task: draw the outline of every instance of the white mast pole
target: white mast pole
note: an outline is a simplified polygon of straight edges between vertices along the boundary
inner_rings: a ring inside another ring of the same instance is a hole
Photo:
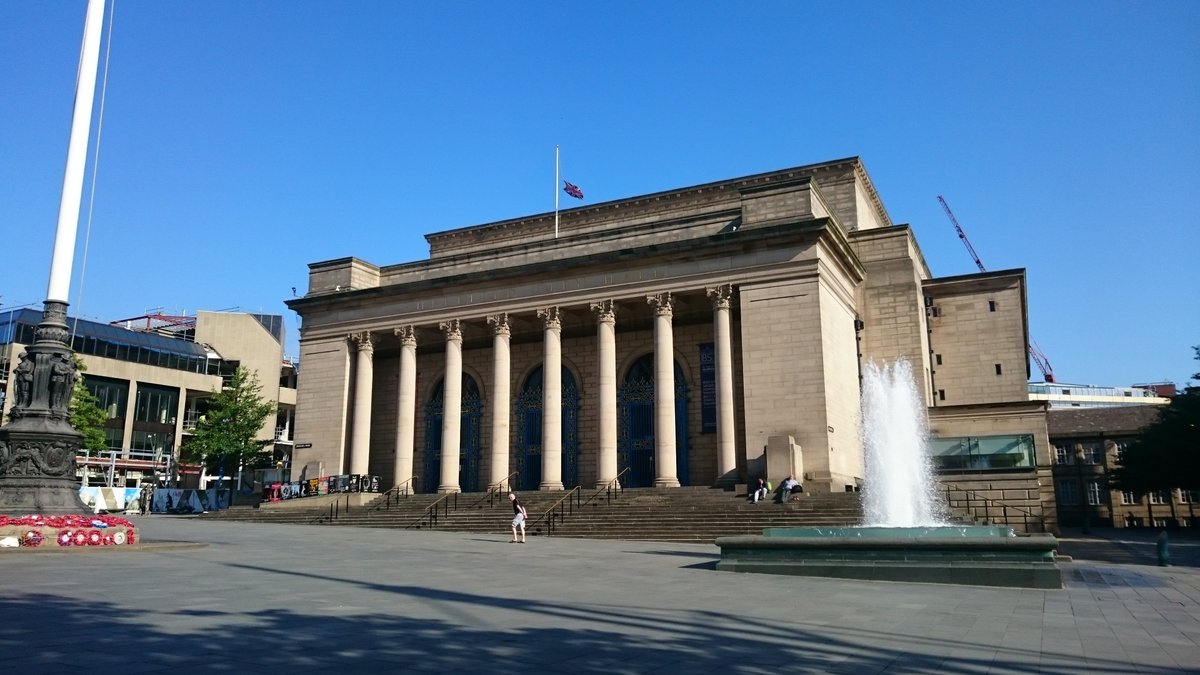
[[[104,13],[104,0],[89,0],[87,10],[78,74],[73,118],[51,264],[47,300],[67,303],[81,200],[95,89]]]
[[[559,195],[558,186],[560,181],[559,178],[559,147],[556,143],[556,165],[555,188],[555,238],[557,239],[559,235]]]

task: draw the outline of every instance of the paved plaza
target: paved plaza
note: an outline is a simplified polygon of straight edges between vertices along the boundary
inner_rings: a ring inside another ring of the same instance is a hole
[[[1200,673],[1200,541],[1177,537],[1172,543],[1172,567],[1156,566],[1152,533],[1110,530],[1085,538],[1067,532],[1062,549],[1077,559],[1063,565],[1066,588],[1054,591],[853,581],[716,572],[716,546],[531,537],[526,545],[510,544],[502,521],[493,535],[230,523],[192,518],[153,516],[135,518],[147,545],[138,550],[0,551],[0,648],[6,673],[313,672],[883,673]]]

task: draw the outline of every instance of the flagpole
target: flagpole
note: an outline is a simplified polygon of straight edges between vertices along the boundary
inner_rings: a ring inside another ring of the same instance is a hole
[[[558,192],[559,174],[559,147],[556,143],[555,154],[556,159],[555,192],[555,239],[557,239],[559,235],[559,196]]]

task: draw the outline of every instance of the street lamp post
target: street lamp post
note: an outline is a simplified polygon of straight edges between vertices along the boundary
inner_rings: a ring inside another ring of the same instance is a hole
[[[1076,444],[1075,451],[1075,456],[1079,486],[1081,518],[1081,534],[1090,534],[1089,519],[1090,506],[1088,502],[1088,495],[1087,488],[1084,476],[1084,469],[1085,451],[1082,444]]]

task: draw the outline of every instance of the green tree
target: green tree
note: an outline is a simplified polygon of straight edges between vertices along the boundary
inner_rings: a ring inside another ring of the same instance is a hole
[[[1200,372],[1191,377],[1198,382],[1196,386],[1188,386],[1160,411],[1156,420],[1145,428],[1138,437],[1122,455],[1121,465],[1113,471],[1113,482],[1119,489],[1142,493],[1154,490],[1166,490],[1178,487],[1195,490],[1200,487]],[[1195,346],[1196,358],[1200,362],[1200,346]]]
[[[198,421],[189,441],[183,448],[184,460],[202,462],[210,472],[222,470],[231,477],[240,466],[255,466],[263,460],[262,449],[272,441],[258,439],[259,432],[268,417],[276,412],[275,406],[261,397],[261,386],[256,375],[240,366],[221,390],[212,392],[205,412]]]
[[[87,368],[77,355],[72,355],[74,364],[80,375],[75,384],[68,410],[68,422],[77,431],[83,435],[82,448],[90,451],[95,454],[108,450],[104,427],[108,417],[107,413],[98,406],[96,398],[85,385],[83,374]]]

